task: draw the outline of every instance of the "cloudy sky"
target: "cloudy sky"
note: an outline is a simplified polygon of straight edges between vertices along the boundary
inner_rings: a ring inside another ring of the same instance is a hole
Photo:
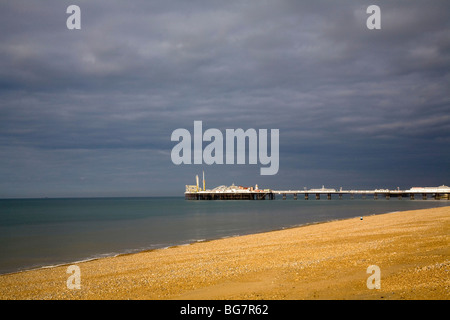
[[[317,1],[248,0],[212,1],[110,1],[13,0],[0,2],[0,197],[133,196],[183,195],[185,184],[193,184],[195,175],[205,170],[208,187],[231,183],[291,189],[307,187],[390,188],[450,184],[450,1],[418,1]],[[170,154],[175,144],[170,138],[176,128],[185,128],[193,132],[193,120],[202,120],[204,128],[280,129],[280,168],[275,176],[260,176],[260,165],[173,165]],[[381,7],[381,30],[368,30],[366,8],[373,3]],[[81,30],[68,30],[66,9],[71,3],[81,7]]]

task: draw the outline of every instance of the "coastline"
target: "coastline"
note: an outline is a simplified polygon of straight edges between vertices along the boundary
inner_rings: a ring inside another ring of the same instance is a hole
[[[450,265],[448,248],[450,229],[450,207],[434,208],[364,216],[363,220],[355,218],[314,223],[261,233],[194,242],[189,244],[94,259],[72,263],[78,265],[81,271],[81,290],[69,290],[65,283],[70,275],[66,273],[67,264],[11,273],[0,276],[0,299],[262,299],[449,299],[449,275]],[[369,290],[365,284],[370,275],[366,272],[368,265],[379,265],[381,272],[381,289]]]
[[[182,243],[163,246],[150,248],[136,249],[129,249],[122,252],[115,252],[108,254],[104,254],[104,253],[78,260],[62,262],[47,265],[35,266],[14,271],[0,273],[0,277],[8,275],[18,274],[26,272],[34,271],[59,267],[67,267],[71,265],[107,258],[112,258],[136,254],[149,252],[157,250],[161,250],[192,245],[198,243],[208,242],[225,239],[244,236],[261,234],[269,232],[279,231],[319,224],[337,221],[341,221],[349,218],[343,218],[341,219],[333,219],[321,221],[310,222],[277,228],[270,230],[260,231],[249,233],[229,235],[216,238],[198,239],[193,239],[190,241]],[[373,215],[377,215],[377,213],[372,214]],[[392,213],[391,211],[386,213]]]
[[[330,220],[313,222],[302,224],[284,227],[267,231],[262,231],[253,233],[224,236],[219,238],[202,239],[194,240],[184,243],[152,248],[150,249],[131,249],[133,250],[117,253],[105,254],[101,254],[97,256],[87,258],[70,262],[65,262],[47,265],[33,267],[4,273],[0,273],[0,277],[28,272],[37,271],[43,269],[48,269],[60,267],[67,267],[71,265],[76,265],[82,263],[108,258],[112,258],[125,256],[143,253],[151,252],[157,250],[165,250],[167,249],[188,246],[198,243],[204,243],[219,240],[250,235],[255,235],[270,232],[286,230],[296,228],[305,227],[311,225],[326,223],[336,221],[346,220],[346,218],[342,219],[334,219]]]
[[[199,239],[193,239],[189,242],[158,247],[139,249],[130,249],[123,252],[117,252],[109,254],[101,254],[78,260],[45,265],[26,268],[15,271],[0,273],[0,277],[4,276],[45,269],[49,269],[59,267],[67,267],[71,265],[93,261],[106,258],[112,258],[142,253],[151,252],[157,250],[164,250],[178,247],[189,246],[198,243],[204,243],[213,241],[245,236],[262,234],[266,233],[286,230],[331,222],[346,220],[350,218],[344,218],[340,219],[333,219],[321,221],[310,222],[277,228],[276,229],[240,234],[229,235],[217,238]],[[401,211],[393,211],[380,214],[396,213]],[[374,213],[366,216],[377,215],[380,213]]]

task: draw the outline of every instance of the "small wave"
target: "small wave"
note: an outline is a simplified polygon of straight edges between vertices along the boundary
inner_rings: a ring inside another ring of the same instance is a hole
[[[194,243],[207,241],[207,239],[191,239],[187,240],[189,243]]]

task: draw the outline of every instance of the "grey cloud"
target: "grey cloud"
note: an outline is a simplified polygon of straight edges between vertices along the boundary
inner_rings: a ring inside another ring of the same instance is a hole
[[[85,150],[103,159],[104,176],[97,176],[102,182],[115,161],[131,163],[122,178],[137,176],[144,171],[156,179],[164,171],[167,190],[185,181],[198,167],[173,167],[168,155],[171,148],[170,133],[180,127],[192,130],[193,120],[202,120],[205,127],[226,128],[280,128],[280,173],[275,177],[258,177],[257,169],[247,172],[245,166],[209,167],[213,181],[227,174],[249,180],[260,179],[270,184],[290,186],[300,180],[307,184],[326,177],[336,183],[345,172],[357,183],[365,183],[377,173],[376,180],[391,183],[394,176],[390,170],[381,174],[381,167],[394,167],[396,162],[410,160],[411,166],[424,168],[430,177],[421,176],[415,183],[413,174],[404,173],[403,182],[417,185],[440,181],[442,170],[428,167],[429,156],[437,168],[448,166],[448,153],[442,146],[449,141],[448,97],[450,56],[448,3],[444,1],[377,1],[382,10],[382,30],[370,31],[365,27],[366,9],[372,2],[350,1],[188,1],[165,2],[161,1],[82,1],[82,30],[70,31],[65,28],[67,1],[16,1],[0,4],[0,37],[0,147],[10,155],[3,174],[14,172],[21,181],[35,166],[30,162],[18,161],[19,167],[10,165],[17,159],[22,159],[25,150],[50,162],[37,174],[42,180],[51,168],[60,166],[62,175],[70,158],[56,155],[72,154],[74,159],[86,159],[73,167],[79,176],[98,167],[86,158]],[[125,149],[131,156],[144,152],[158,160],[151,169],[142,161],[135,163],[123,154]],[[152,188],[136,177],[134,189]],[[2,185],[0,196],[8,196],[8,186]],[[334,156],[333,171],[324,167]],[[29,192],[37,185],[30,182],[23,186]],[[98,182],[92,192],[99,192],[102,183]],[[81,190],[79,181],[69,188]],[[286,172],[296,173],[287,178]]]

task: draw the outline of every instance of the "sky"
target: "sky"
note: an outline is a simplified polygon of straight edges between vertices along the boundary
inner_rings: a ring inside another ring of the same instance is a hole
[[[279,189],[299,189],[320,187],[362,189],[450,185],[450,2],[446,0],[421,1],[279,0],[107,1],[15,0],[0,2],[0,198],[33,197],[174,196],[183,196],[186,184],[195,184],[195,175],[205,172],[207,188],[231,184]],[[260,175],[261,164],[173,164],[170,151],[177,144],[170,139],[174,130],[184,128],[193,133],[194,121],[202,121],[204,129],[279,129],[279,171],[274,175]],[[74,4],[81,8],[81,30],[69,30],[66,25],[68,6]],[[372,4],[380,6],[381,29],[368,30],[366,9]]]

